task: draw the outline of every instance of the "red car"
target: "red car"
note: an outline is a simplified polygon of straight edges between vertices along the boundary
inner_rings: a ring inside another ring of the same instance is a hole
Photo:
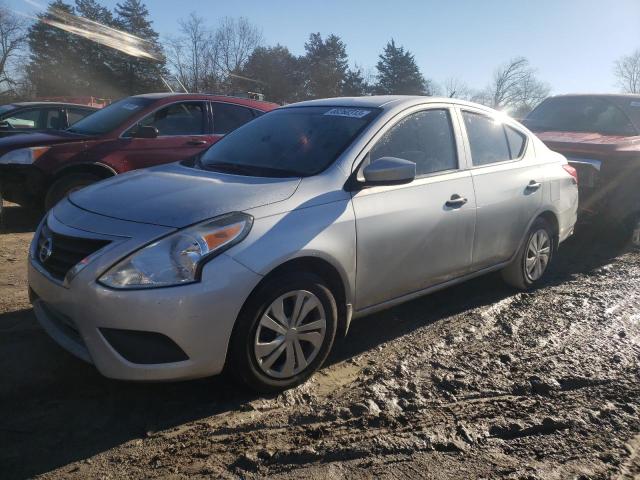
[[[224,135],[260,115],[277,107],[277,104],[241,98],[200,94],[159,93],[128,97],[112,104],[86,117],[64,131],[52,133],[36,133],[0,139],[0,191],[5,199],[23,205],[43,205],[47,210],[71,192],[108,177],[132,170],[182,160],[195,155],[210,147]]]
[[[640,95],[584,95],[556,95],[545,100],[524,119],[523,123],[531,130],[550,148],[566,156],[571,165],[578,170],[580,194],[580,214],[583,220],[590,219],[601,220],[610,224],[627,228],[640,228]]]

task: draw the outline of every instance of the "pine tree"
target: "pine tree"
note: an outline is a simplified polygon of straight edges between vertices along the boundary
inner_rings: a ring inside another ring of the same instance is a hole
[[[365,80],[361,69],[357,67],[356,68],[348,70],[345,75],[342,87],[342,95],[347,96],[362,96],[369,93],[370,87]]]
[[[125,93],[130,95],[155,91],[162,91],[166,89],[162,80],[162,76],[167,74],[164,57],[159,61],[131,56],[124,53],[118,52],[114,69],[118,77],[120,89]],[[159,36],[152,26],[152,22],[148,19],[149,12],[142,0],[126,0],[116,5],[115,11],[116,17],[114,22],[117,28],[145,40],[156,47],[159,43]],[[153,52],[158,55],[159,49]]]
[[[376,92],[382,94],[419,95],[423,95],[427,94],[427,86],[425,80],[418,67],[412,54],[401,46],[397,47],[393,38],[386,46],[383,53],[379,56],[379,60],[376,67],[378,71],[378,82],[376,86]]]
[[[56,0],[50,4],[45,12],[38,15],[39,21],[33,23],[29,29],[28,36],[28,42],[30,49],[30,60],[27,66],[27,74],[37,96],[53,96],[76,95],[82,86],[82,81],[78,73],[82,70],[80,59],[74,53],[77,47],[77,37],[65,31],[47,24],[47,20],[60,20],[58,13],[65,14],[73,14],[74,10],[72,6],[61,0]]]
[[[117,62],[117,52],[109,47],[79,36],[76,40],[77,49],[74,55],[82,62],[80,74],[82,85],[78,93],[94,96],[116,98],[122,95],[118,88],[118,83],[114,68]],[[111,11],[101,5],[95,0],[76,0],[76,11],[79,16],[110,27],[114,27],[114,20]]]
[[[234,91],[250,91],[259,92],[265,94],[265,99],[279,103],[287,103],[299,100],[302,96],[302,83],[301,61],[286,48],[280,45],[273,47],[259,47],[254,50],[239,75],[244,79],[235,79],[233,87]]]
[[[340,95],[343,83],[348,66],[348,59],[345,45],[337,35],[329,35],[324,41],[320,33],[312,33],[305,45],[306,54],[304,58],[304,68],[307,79],[306,84],[306,93],[308,97],[313,98],[335,97]]]

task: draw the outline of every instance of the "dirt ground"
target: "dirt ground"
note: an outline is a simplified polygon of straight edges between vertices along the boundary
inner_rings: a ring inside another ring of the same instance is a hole
[[[348,337],[337,344],[326,366],[309,383],[275,397],[250,396],[224,378],[161,384],[134,384],[108,380],[55,345],[36,324],[26,293],[25,257],[37,216],[10,205],[0,243],[0,468],[1,478],[263,478],[466,478],[553,479],[640,478],[640,255],[600,231],[583,230],[562,247],[545,285],[531,293],[517,293],[503,285],[498,275],[490,275],[354,322]]]

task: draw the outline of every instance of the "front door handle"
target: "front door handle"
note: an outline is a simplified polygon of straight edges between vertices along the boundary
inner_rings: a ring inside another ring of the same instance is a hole
[[[459,208],[461,207],[468,202],[468,198],[464,198],[457,194],[455,194],[451,196],[451,198],[445,204],[446,207],[453,208]]]
[[[531,180],[527,186],[526,189],[529,191],[536,191],[543,185],[539,182],[536,182],[535,180]]]
[[[195,146],[206,145],[208,141],[204,140],[191,140],[187,142],[187,145]]]

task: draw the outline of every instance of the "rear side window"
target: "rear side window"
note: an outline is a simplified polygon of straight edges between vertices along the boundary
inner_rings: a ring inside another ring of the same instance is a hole
[[[250,109],[245,107],[224,103],[213,102],[212,105],[213,113],[214,133],[223,135],[228,133],[243,125],[253,119],[254,115]]]
[[[418,112],[410,115],[401,120],[383,135],[370,152],[370,158],[372,162],[383,157],[394,157],[416,162],[416,176],[422,176],[436,172],[454,169],[458,169],[458,164],[454,139],[449,112],[444,109],[435,109]]]
[[[525,137],[521,134],[513,129],[504,126],[502,122],[496,120],[484,115],[468,112],[463,112],[463,116],[466,128],[471,151],[472,161],[474,166],[479,166],[506,161],[517,158],[521,155],[525,142]]]
[[[176,103],[160,109],[146,117],[130,130],[126,136],[130,136],[133,130],[139,126],[152,126],[158,129],[159,136],[201,135],[205,133],[205,122],[204,103],[196,102],[183,102],[181,103]]]
[[[62,121],[61,112],[59,109],[48,109],[44,114],[44,120],[45,128],[52,129],[60,129],[65,127]]]
[[[523,153],[526,141],[525,135],[512,128],[508,126],[505,126],[505,130],[507,137],[510,153],[510,158],[513,159],[519,158]]]

